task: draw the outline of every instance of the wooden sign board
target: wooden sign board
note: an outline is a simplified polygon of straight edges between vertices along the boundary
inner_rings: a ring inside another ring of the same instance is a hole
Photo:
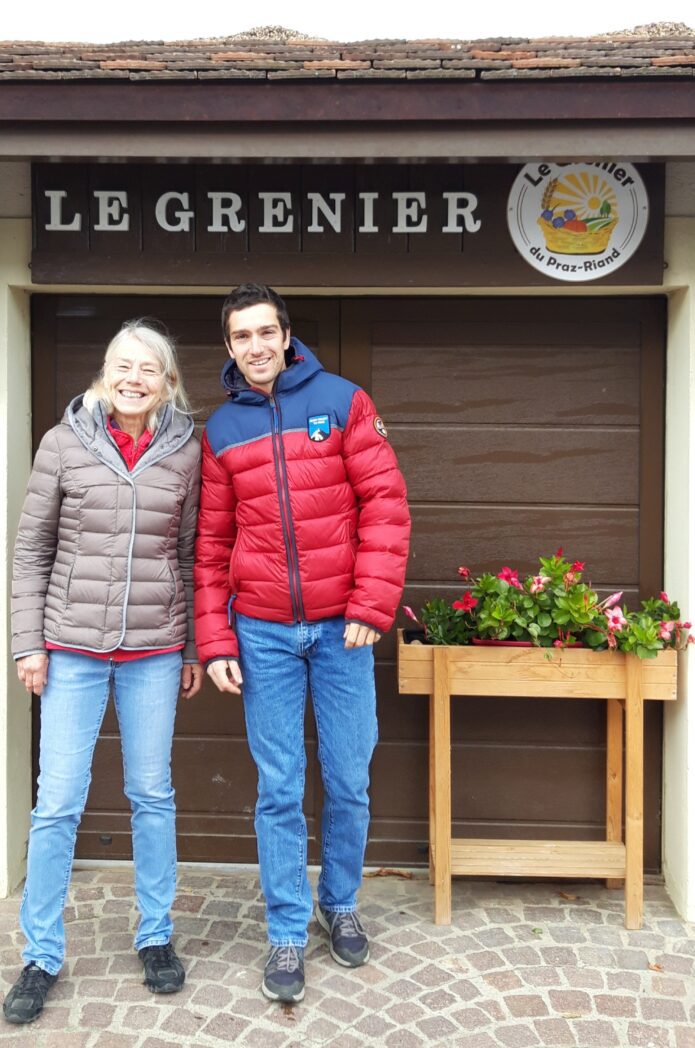
[[[507,226],[511,193],[520,165],[431,164],[329,165],[57,164],[33,165],[33,279],[36,283],[225,286],[249,280],[288,286],[465,287],[504,287],[563,284],[560,265],[552,274],[534,269],[515,246]],[[660,286],[663,272],[664,165],[638,165],[648,202],[648,222],[638,247],[625,263],[573,283]]]

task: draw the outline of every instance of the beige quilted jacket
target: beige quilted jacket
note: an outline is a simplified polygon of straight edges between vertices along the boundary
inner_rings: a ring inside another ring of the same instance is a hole
[[[81,396],[71,402],[61,422],[45,435],[37,452],[20,521],[15,550],[12,593],[12,651],[15,658],[45,650],[45,642],[102,653],[121,648],[133,650],[170,647],[185,642],[184,660],[196,661],[192,617],[192,563],[198,502],[200,449],[190,418],[165,406],[153,440],[130,473],[106,428],[106,416],[100,404],[93,415],[83,407]]]

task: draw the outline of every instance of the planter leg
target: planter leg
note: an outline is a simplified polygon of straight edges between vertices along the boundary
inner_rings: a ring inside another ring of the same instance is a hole
[[[643,910],[643,703],[641,685],[641,666],[639,658],[633,655],[626,655],[626,805],[625,834],[626,856],[625,905],[625,927],[631,930],[641,929]]]
[[[607,700],[606,792],[606,841],[611,842],[622,842],[623,766],[623,714],[620,700]],[[616,878],[605,881],[608,888],[622,888],[625,880]]]
[[[434,647],[434,686],[431,700],[430,768],[431,772],[430,793],[434,825],[434,835],[431,846],[435,899],[435,925],[451,924],[451,754],[449,672],[448,651],[442,647]]]

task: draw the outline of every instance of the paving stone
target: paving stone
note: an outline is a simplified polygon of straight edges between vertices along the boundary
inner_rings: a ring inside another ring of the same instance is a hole
[[[609,1016],[619,1018],[634,1018],[637,1013],[637,1005],[634,997],[622,995],[614,995],[600,994],[593,997],[594,1004],[597,1011],[600,1015]]]
[[[450,1020],[442,1016],[431,1017],[418,1021],[416,1025],[431,1041],[444,1040],[450,1037],[456,1032],[457,1028]]]
[[[640,1003],[643,1017],[647,1020],[660,1020],[666,1022],[684,1022],[686,1019],[686,1014],[681,1002],[673,999],[655,998],[644,998]]]
[[[393,1005],[387,1009],[385,1014],[397,1025],[407,1025],[413,1023],[418,1019],[425,1015],[425,1010],[423,1006],[415,1002],[400,1002]]]
[[[563,971],[564,976],[568,985],[574,989],[588,989],[599,990],[604,988],[604,977],[603,973],[593,968],[568,966]]]
[[[624,990],[629,990],[635,992],[639,992],[642,980],[640,975],[632,972],[608,972],[606,978],[607,989]]]
[[[82,1028],[93,1029],[106,1028],[111,1025],[116,1008],[112,1005],[99,1002],[92,1002],[84,1005],[80,1014],[80,1025]]]
[[[536,1017],[548,1015],[548,1007],[544,999],[540,995],[516,994],[505,995],[504,1002],[511,1015],[518,1018],[525,1017]]]
[[[590,995],[581,991],[571,990],[550,990],[548,995],[551,1005],[555,1012],[563,1014],[568,1013],[580,1015],[591,1014],[592,1010],[592,1003]]]
[[[578,1044],[584,1048],[612,1048],[616,1046],[623,1048],[620,1037],[612,1025],[602,1020],[575,1020],[571,1024],[574,1029]]]
[[[492,988],[501,992],[517,989],[523,985],[521,978],[514,971],[504,971],[502,972],[496,972],[488,973],[483,976],[484,981]]]
[[[249,1030],[243,1034],[241,1043],[247,1048],[280,1048],[288,1045],[287,1034],[280,1032],[272,1031],[264,1028],[256,1027]],[[290,1042],[293,1045],[297,1042]]]
[[[641,1023],[634,1022],[629,1024],[627,1031],[628,1045],[638,1048],[669,1048],[671,1040],[669,1030],[661,1026],[648,1025]]]
[[[249,1026],[248,1021],[240,1019],[239,1017],[227,1014],[219,1014],[210,1020],[203,1028],[201,1032],[212,1038],[227,1042],[236,1040]]]
[[[685,982],[681,979],[673,977],[655,975],[652,979],[652,987],[655,992],[664,996],[685,997],[688,993]]]
[[[695,1027],[691,1026],[679,1026],[674,1029],[676,1048],[695,1048]]]
[[[467,960],[472,967],[482,972],[506,967],[505,963],[502,958],[498,953],[491,951],[481,951],[467,956]]]
[[[455,1021],[458,1025],[467,1030],[475,1030],[490,1025],[490,1016],[479,1007],[470,1007],[451,1012],[450,1018]]]
[[[204,1023],[205,1020],[200,1016],[195,1015],[192,1009],[187,1008],[177,1007],[172,1010],[161,1024],[162,1030],[175,1034],[185,1035],[190,1038],[194,1038]]]
[[[520,976],[527,985],[540,987],[557,986],[563,985],[562,979],[557,969],[549,966],[542,965],[537,967],[529,967],[520,969]]]
[[[384,1041],[387,1048],[420,1048],[425,1042],[423,1039],[411,1031],[397,1031],[387,1035]]]
[[[498,1027],[495,1032],[498,1042],[509,1048],[528,1048],[539,1044],[539,1039],[535,1031],[527,1025],[520,1024],[514,1026]]]
[[[367,1016],[355,1023],[351,1029],[363,1035],[373,1038],[382,1038],[385,1034],[394,1030],[394,1025],[378,1015],[373,1014]]]
[[[678,973],[690,976],[693,972],[693,961],[687,957],[669,953],[665,954],[661,953],[654,958],[654,963],[659,965],[664,972],[671,973]]]
[[[534,1027],[542,1045],[554,1048],[565,1048],[565,1046],[575,1046],[577,1042],[568,1022],[564,1019],[554,1018],[547,1018],[534,1021]]]
[[[123,1025],[131,1029],[151,1029],[157,1024],[159,1017],[156,1008],[149,1004],[147,1005],[133,1006],[128,1008],[122,1021]]]
[[[644,951],[629,949],[616,949],[614,952],[615,965],[621,968],[637,970],[644,970],[648,968],[649,961]]]

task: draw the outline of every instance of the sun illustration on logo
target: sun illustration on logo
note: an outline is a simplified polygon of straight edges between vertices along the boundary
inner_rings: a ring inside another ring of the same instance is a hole
[[[618,220],[617,199],[613,188],[600,172],[581,170],[549,181],[544,191],[541,204],[542,212],[538,220],[548,249],[558,254],[598,254],[605,251]]]

